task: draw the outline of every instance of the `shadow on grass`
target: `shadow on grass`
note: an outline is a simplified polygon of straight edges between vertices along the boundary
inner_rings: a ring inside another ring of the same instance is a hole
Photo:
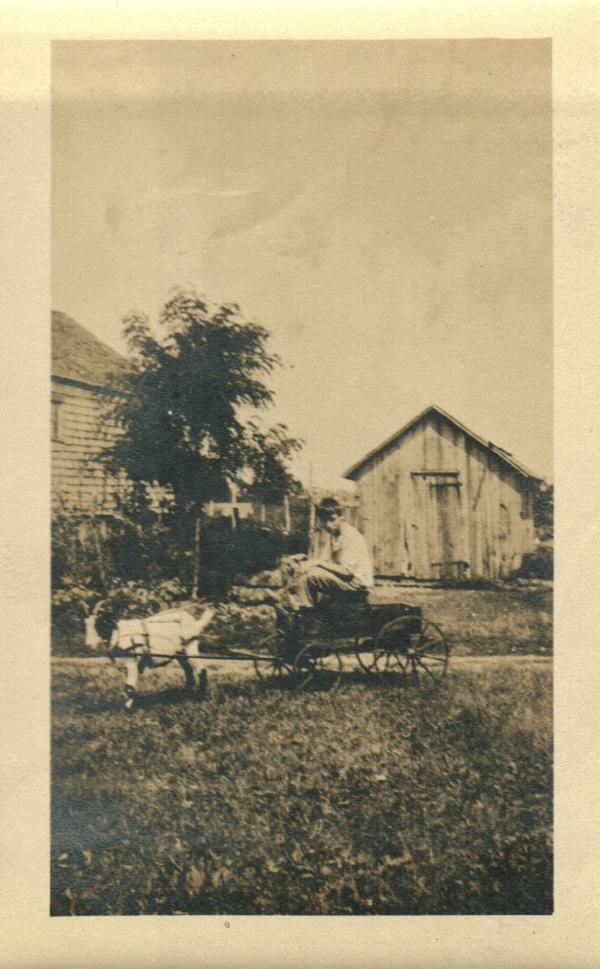
[[[447,676],[435,681],[422,675],[417,682],[411,675],[406,676],[396,672],[385,672],[369,673],[362,670],[344,670],[339,673],[335,672],[318,673],[308,684],[299,687],[297,680],[293,675],[255,684],[257,692],[270,691],[277,691],[281,693],[327,693],[357,686],[372,691],[376,690],[429,693],[433,693],[446,690],[451,679]]]
[[[156,690],[151,682],[142,683],[132,713],[191,704],[202,706],[211,702],[226,703],[241,697],[259,699],[267,693],[293,696],[325,694],[356,688],[371,692],[397,693],[407,696],[418,695],[432,695],[448,691],[458,681],[455,673],[434,681],[423,675],[417,682],[412,676],[390,671],[371,673],[358,669],[348,669],[340,671],[321,671],[308,683],[302,683],[303,674],[291,674],[266,681],[260,681],[254,677],[222,676],[208,679],[208,690],[206,694],[199,689],[189,690],[177,683]],[[62,682],[54,703],[55,713],[72,713],[101,714],[123,712],[125,699],[122,682],[111,676],[109,682],[104,682],[100,688],[96,675],[87,676],[78,671]]]

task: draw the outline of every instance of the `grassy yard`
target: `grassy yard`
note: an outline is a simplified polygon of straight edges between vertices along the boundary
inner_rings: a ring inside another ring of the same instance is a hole
[[[507,669],[453,673],[440,691],[399,687],[396,682],[350,680],[337,691],[300,694],[263,688],[251,678],[213,680],[208,701],[185,697],[178,688],[182,675],[150,673],[144,677],[145,704],[130,717],[120,710],[120,675],[109,666],[86,669],[64,666],[54,670],[52,842],[52,914],[419,914],[548,913],[552,911],[551,794],[551,675],[548,669]]]
[[[552,652],[553,592],[551,584],[542,587],[520,588],[462,589],[432,588],[428,589],[408,588],[381,588],[377,590],[378,599],[384,602],[397,597],[409,604],[421,607],[425,616],[441,625],[455,655],[481,655],[515,653],[530,654],[548,654]]]

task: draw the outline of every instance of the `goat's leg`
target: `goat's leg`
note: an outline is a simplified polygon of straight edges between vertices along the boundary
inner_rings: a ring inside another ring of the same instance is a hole
[[[198,642],[189,644],[186,649],[186,657],[189,664],[195,669],[197,661],[200,659]],[[198,677],[198,689],[199,695],[205,699],[208,693],[207,674],[207,670],[204,668],[200,670]]]
[[[138,662],[137,658],[132,657],[125,660],[126,681],[125,688],[125,710],[130,711],[134,708],[137,698],[138,672]]]
[[[198,685],[198,691],[200,696],[204,699],[207,697],[208,693],[207,670],[204,668],[199,672]]]
[[[187,657],[179,657],[178,661],[185,675],[185,688],[188,692],[193,690],[195,685],[195,677],[193,668]]]

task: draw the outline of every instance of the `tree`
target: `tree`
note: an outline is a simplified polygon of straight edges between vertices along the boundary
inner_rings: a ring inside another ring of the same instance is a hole
[[[107,415],[120,432],[103,453],[101,460],[111,474],[124,473],[130,481],[150,491],[158,485],[169,493],[178,512],[195,517],[198,529],[203,507],[210,500],[229,500],[229,484],[244,485],[256,495],[275,499],[297,485],[287,465],[301,443],[289,436],[283,423],[264,428],[259,414],[273,402],[273,393],[265,381],[281,361],[267,349],[268,331],[255,323],[244,321],[236,304],[213,307],[193,291],[177,290],[160,314],[161,336],[153,336],[147,316],[133,313],[122,321],[131,363],[127,373],[116,381],[121,391]]]
[[[553,485],[542,481],[535,490],[533,504],[534,526],[540,539],[545,540],[549,540],[553,538],[554,515],[554,490]]]

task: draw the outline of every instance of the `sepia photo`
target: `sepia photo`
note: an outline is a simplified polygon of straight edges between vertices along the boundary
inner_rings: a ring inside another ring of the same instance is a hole
[[[51,572],[51,875],[49,908],[52,916],[187,915],[549,915],[553,913],[553,646],[552,43],[548,38],[435,40],[57,40],[52,43]]]

